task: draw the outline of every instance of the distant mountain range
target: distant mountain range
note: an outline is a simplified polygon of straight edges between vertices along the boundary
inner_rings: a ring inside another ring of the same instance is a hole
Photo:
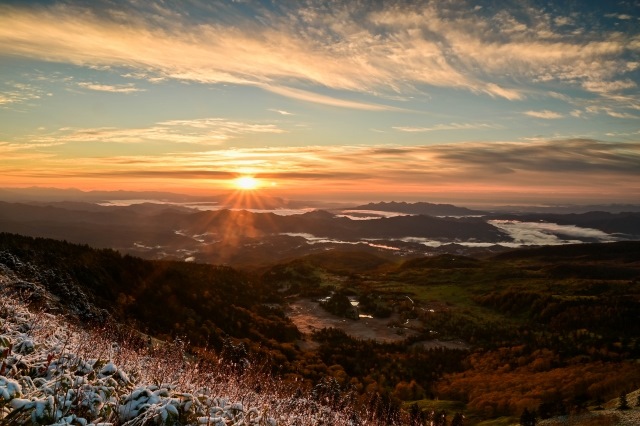
[[[395,211],[436,211],[445,217],[435,217],[424,213],[365,220],[358,220],[323,210],[281,216],[272,212],[221,209],[202,211],[171,204],[142,203],[125,206],[110,206],[72,201],[28,203],[0,203],[0,232],[10,232],[36,237],[47,237],[104,248],[110,248],[148,258],[191,260],[208,263],[261,264],[336,248],[407,257],[446,252],[461,254],[487,254],[524,244],[562,244],[563,239],[569,242],[598,242],[604,236],[612,234],[607,240],[640,239],[640,213],[619,213],[595,212],[577,215],[501,214],[471,215],[479,212],[459,207],[424,203],[381,203],[359,206],[362,210]],[[522,230],[520,236],[502,225],[502,222],[533,225],[534,229]],[[517,240],[522,234],[539,236],[529,242]],[[548,229],[536,229],[541,224],[553,225]],[[592,232],[585,228],[601,230],[600,234]]]
[[[489,254],[524,245],[550,245],[580,242],[603,242],[640,239],[640,212],[613,213],[598,211],[574,214],[480,211],[448,204],[392,202],[371,203],[349,208],[329,206],[330,210],[312,210],[312,203],[291,201],[278,198],[240,192],[204,197],[195,197],[167,192],[100,191],[63,190],[43,188],[0,189],[0,215],[0,232],[10,232],[36,237],[46,237],[103,248],[110,248],[147,258],[186,260],[209,263],[246,264],[262,264],[338,248],[345,250],[372,253],[389,258],[406,258],[443,253],[470,255]]]
[[[425,202],[420,202],[412,203],[391,201],[393,202],[388,202],[370,203],[354,207],[353,210],[364,210],[379,211],[436,216],[462,216],[483,215],[487,213],[483,211],[474,210],[449,204],[437,204]]]
[[[591,204],[587,205],[557,205],[543,206],[535,205],[513,206],[509,205],[499,206],[494,206],[489,209],[493,212],[514,213],[519,213],[562,214],[574,214],[587,213],[597,211],[613,213],[636,212],[640,212],[640,204]]]
[[[139,204],[145,202],[157,204],[162,203],[168,204],[187,205],[207,203],[229,208],[270,209],[307,207],[315,204],[311,202],[288,200],[282,198],[255,194],[248,194],[244,192],[229,192],[213,195],[196,196],[170,192],[152,191],[83,191],[76,189],[66,189],[32,187],[28,188],[0,188],[0,200],[10,202],[33,203],[42,203],[46,204],[57,203],[107,203],[119,200],[123,204]],[[88,206],[75,206],[86,209]]]
[[[292,233],[310,234],[317,237],[334,238],[349,241],[358,241],[364,239],[388,239],[410,237],[457,239],[463,240],[474,239],[491,242],[503,241],[509,237],[500,230],[482,220],[472,219],[438,218],[424,215],[416,216],[402,216],[372,220],[354,220],[343,217],[338,217],[326,211],[320,210],[298,215],[282,216],[271,213],[253,213],[245,211],[222,210],[211,212],[200,212],[184,218],[182,225],[192,233],[199,234],[206,232],[229,232],[229,226],[235,227],[235,232],[253,235]]]
[[[66,189],[39,187],[28,187],[26,188],[0,188],[0,201],[30,203],[75,202],[88,203],[105,203],[116,200],[138,204],[145,201],[152,203],[189,204],[211,203],[225,207],[259,209],[296,208],[313,208],[333,210],[346,209],[348,204],[344,202],[340,203],[319,201],[285,199],[254,192],[248,194],[242,191],[231,191],[210,195],[192,195],[163,191],[101,191],[97,190],[85,191],[73,188]],[[640,212],[640,204],[551,205],[547,206],[536,205],[526,206],[488,206],[481,209],[472,209],[449,204],[441,204],[426,202],[374,202],[347,208],[355,210],[366,210],[438,216],[459,216],[482,215],[488,212],[521,214],[528,213],[563,214],[603,211],[612,213],[633,212]]]
[[[138,242],[147,245],[160,245],[173,244],[207,235],[214,239],[236,239],[242,237],[256,238],[284,234],[309,234],[317,237],[330,238],[356,242],[365,239],[397,239],[407,237],[414,237],[495,242],[509,240],[508,234],[478,218],[438,218],[424,215],[383,218],[373,221],[363,221],[353,220],[320,210],[296,215],[282,216],[272,213],[255,213],[244,210],[195,211],[163,205],[146,204],[123,207],[108,207],[92,204],[62,203],[54,205],[37,205],[0,202],[0,231],[14,232],[32,236],[42,236],[107,247],[126,247]]]

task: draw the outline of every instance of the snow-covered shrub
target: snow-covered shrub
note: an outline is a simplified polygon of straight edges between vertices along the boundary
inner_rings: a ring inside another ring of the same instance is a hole
[[[6,378],[7,377],[0,376],[0,400],[3,401],[8,402],[15,398],[19,397],[22,393],[22,389],[20,385],[17,381]]]
[[[0,269],[0,425],[139,426],[145,425],[242,426],[310,425],[361,426],[382,424],[371,421],[353,422],[353,412],[338,401],[330,408],[300,394],[296,396],[295,383],[290,387],[259,370],[257,366],[247,365],[242,374],[237,374],[237,369],[214,363],[203,364],[185,355],[186,342],[168,343],[159,347],[142,347],[122,341],[115,345],[108,329],[88,330],[73,325],[63,317],[39,311],[30,312],[24,301],[4,291],[3,286],[12,279]]]

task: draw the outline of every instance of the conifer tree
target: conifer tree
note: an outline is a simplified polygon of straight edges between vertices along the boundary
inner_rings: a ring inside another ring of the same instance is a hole
[[[629,403],[628,405],[627,397],[626,393],[623,392],[620,396],[619,399],[619,404],[617,408],[619,410],[629,410],[630,408]]]
[[[525,408],[520,418],[520,425],[523,426],[535,426],[537,421],[535,411],[531,412],[526,408]]]
[[[439,412],[436,412],[435,417],[433,422],[434,426],[447,426],[447,413],[443,410]]]
[[[464,426],[464,416],[459,412],[455,414],[451,422],[451,426]]]
[[[410,412],[410,424],[413,426],[419,426],[424,424],[423,415],[417,403],[413,403],[410,407],[409,414]]]

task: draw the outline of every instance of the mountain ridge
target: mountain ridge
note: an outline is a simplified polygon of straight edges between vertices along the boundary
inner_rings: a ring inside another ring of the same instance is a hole
[[[392,202],[372,202],[364,205],[360,205],[351,209],[356,210],[369,210],[391,212],[397,212],[411,214],[422,214],[434,216],[456,216],[485,215],[486,211],[474,210],[465,207],[461,207],[450,204],[441,204],[425,202],[419,202],[411,203],[390,201]]]

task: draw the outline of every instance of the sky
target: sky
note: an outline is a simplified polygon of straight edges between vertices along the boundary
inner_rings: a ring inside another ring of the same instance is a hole
[[[254,177],[258,192],[288,198],[345,201],[418,201],[472,203],[640,203],[640,7],[636,1],[364,1],[153,1],[134,0],[58,1],[0,1],[0,187],[37,186],[105,190],[162,190],[212,195],[235,188],[238,178]]]

